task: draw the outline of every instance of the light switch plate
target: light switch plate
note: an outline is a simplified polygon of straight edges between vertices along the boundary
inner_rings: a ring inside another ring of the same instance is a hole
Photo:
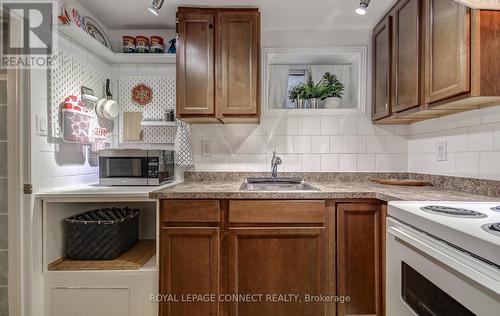
[[[47,116],[40,115],[36,115],[36,121],[35,119],[36,125],[36,134],[42,136],[47,136]]]
[[[201,143],[202,153],[202,157],[211,157],[212,153],[212,145],[211,140],[202,140]]]
[[[445,142],[438,142],[437,145],[437,161],[446,161],[447,159],[447,143]]]

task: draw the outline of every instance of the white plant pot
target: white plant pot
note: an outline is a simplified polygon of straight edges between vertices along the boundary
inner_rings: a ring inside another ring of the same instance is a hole
[[[331,98],[326,98],[324,101],[324,108],[327,109],[332,109],[339,108],[341,104],[341,98],[335,97],[329,97]]]

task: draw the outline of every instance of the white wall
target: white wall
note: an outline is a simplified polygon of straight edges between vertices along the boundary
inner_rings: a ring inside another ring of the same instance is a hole
[[[408,142],[408,149],[409,155],[408,164],[410,172],[460,176],[496,180],[500,180],[500,105],[498,106],[465,112],[453,115],[412,124],[411,129],[411,136]],[[447,161],[436,161],[436,147],[438,142],[447,142]]]
[[[92,158],[88,155],[86,146],[50,141],[46,135],[38,135],[36,132],[37,116],[49,117],[47,111],[49,99],[48,89],[51,89],[48,80],[48,75],[46,70],[33,70],[31,73],[30,85],[31,95],[31,117],[32,139],[31,145],[32,157],[32,180],[36,192],[62,186],[92,183],[98,182],[98,169]],[[86,62],[104,71],[112,76],[113,72],[112,67],[92,54],[82,48],[77,44],[60,36],[59,39],[59,48],[65,50],[78,57],[79,60]]]

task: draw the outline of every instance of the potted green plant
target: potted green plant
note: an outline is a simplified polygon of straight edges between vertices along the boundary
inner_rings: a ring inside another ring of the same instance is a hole
[[[314,108],[319,108],[319,101],[323,101],[328,98],[336,98],[337,100],[341,98],[343,94],[344,87],[337,77],[329,72],[326,72],[318,83],[314,83],[311,73],[308,71],[306,82],[293,87],[288,94],[289,99],[296,103],[297,108],[307,107]]]
[[[322,79],[326,88],[324,97],[322,100],[324,101],[328,99],[325,103],[325,108],[335,108],[339,107],[340,103],[340,99],[342,98],[344,91],[344,86],[337,77],[336,75],[326,72]]]
[[[304,89],[303,84],[299,84],[295,86],[288,91],[288,98],[293,102],[294,102],[297,108],[302,108],[303,106],[303,97]]]

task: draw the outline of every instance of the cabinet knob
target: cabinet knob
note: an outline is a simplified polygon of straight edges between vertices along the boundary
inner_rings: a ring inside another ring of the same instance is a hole
[[[213,25],[211,24],[209,24],[209,28],[212,29],[213,27]]]

